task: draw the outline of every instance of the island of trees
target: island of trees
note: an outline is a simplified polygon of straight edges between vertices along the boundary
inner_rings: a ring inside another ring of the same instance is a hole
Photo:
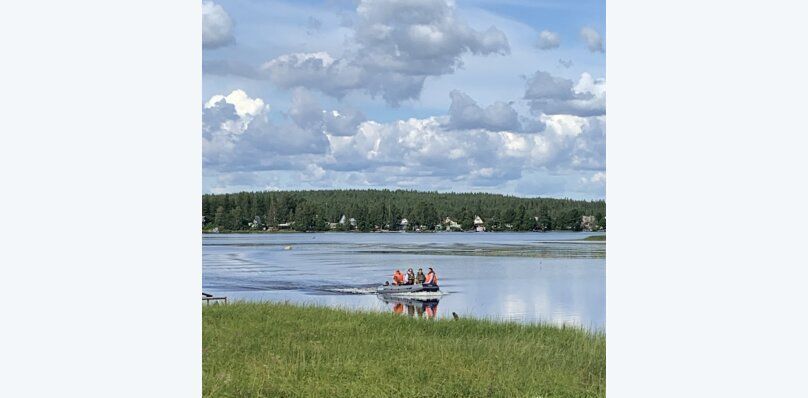
[[[474,230],[498,231],[605,230],[605,200],[592,201],[548,198],[526,198],[486,193],[444,193],[401,190],[311,190],[307,191],[278,191],[244,192],[229,194],[206,194],[202,196],[202,228],[206,232],[291,230],[300,231],[424,231],[447,230],[463,231]]]

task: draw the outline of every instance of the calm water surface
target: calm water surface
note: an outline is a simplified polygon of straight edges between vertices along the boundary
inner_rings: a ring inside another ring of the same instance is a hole
[[[581,326],[601,330],[605,330],[605,244],[601,242],[580,242],[582,238],[599,233],[549,232],[545,233],[362,233],[210,234],[203,235],[203,291],[234,299],[286,301],[406,313],[424,316],[451,317],[452,311],[464,316],[523,322],[546,322]],[[438,297],[382,297],[372,293],[375,287],[389,279],[395,269],[426,268],[432,266],[436,271],[443,294]]]

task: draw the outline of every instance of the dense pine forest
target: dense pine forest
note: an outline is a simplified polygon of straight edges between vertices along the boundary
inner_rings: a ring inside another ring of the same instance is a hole
[[[245,192],[230,194],[206,194],[202,196],[203,231],[270,231],[287,229],[299,231],[323,231],[430,230],[474,230],[475,222],[489,231],[599,230],[605,229],[605,200],[591,201],[543,198],[525,198],[485,193],[445,193],[398,190],[316,190],[312,191],[279,191]]]

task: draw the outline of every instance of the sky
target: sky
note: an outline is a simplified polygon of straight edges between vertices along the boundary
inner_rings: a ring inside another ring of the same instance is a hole
[[[605,198],[605,1],[445,0],[272,1],[254,0],[202,1],[203,88],[202,114],[203,192],[220,193],[253,190],[319,189],[409,189],[448,192],[489,192],[528,197],[599,199]]]

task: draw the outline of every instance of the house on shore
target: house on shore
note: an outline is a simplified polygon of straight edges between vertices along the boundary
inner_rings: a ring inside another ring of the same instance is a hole
[[[591,216],[583,215],[581,219],[581,230],[584,231],[593,231],[598,229],[598,228],[595,216]]]
[[[343,214],[337,224],[341,225],[345,225],[347,224],[351,226],[352,227],[356,227],[357,223],[354,217],[349,219]],[[331,229],[336,229],[336,225]]]
[[[458,230],[462,230],[462,226],[458,223],[448,217],[446,217],[443,222],[443,225],[447,231]]]
[[[253,221],[248,224],[248,226],[252,229],[258,229],[263,227],[263,224],[261,219],[260,216],[255,216]]]
[[[485,232],[486,230],[484,225],[484,221],[478,216],[475,216],[474,223],[474,230],[477,232]]]
[[[409,225],[409,221],[405,218],[403,218],[400,222],[400,227],[402,230],[406,230],[407,229]]]
[[[281,230],[286,229],[290,229],[293,224],[293,222],[285,222],[287,223],[282,223],[278,224],[278,229]]]

